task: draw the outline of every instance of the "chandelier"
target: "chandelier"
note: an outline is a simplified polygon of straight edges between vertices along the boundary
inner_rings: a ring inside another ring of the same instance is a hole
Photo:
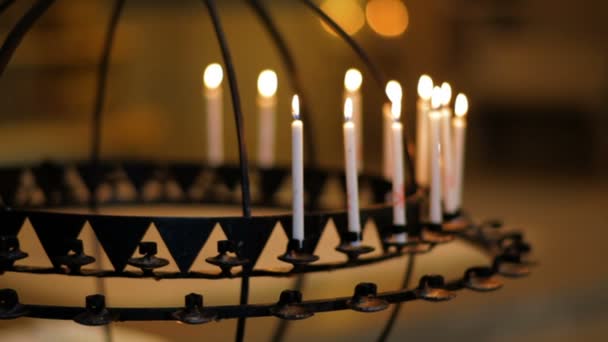
[[[416,145],[406,137],[401,120],[403,94],[399,82],[387,79],[359,45],[340,26],[310,0],[299,0],[352,48],[385,93],[388,101],[383,110],[383,174],[365,173],[361,166],[361,73],[353,68],[346,73],[343,117],[344,170],[325,169],[303,161],[312,151],[315,140],[306,126],[310,119],[305,95],[292,54],[271,16],[259,0],[247,0],[276,45],[296,94],[292,99],[291,168],[278,167],[274,162],[274,121],[277,83],[274,71],[263,71],[258,79],[260,132],[256,164],[249,162],[243,130],[243,116],[231,53],[214,0],[205,0],[223,57],[223,65],[211,63],[204,73],[207,126],[207,162],[163,162],[132,160],[109,161],[100,159],[101,128],[107,76],[115,33],[125,1],[117,0],[112,11],[99,67],[89,160],[65,163],[49,162],[0,168],[0,275],[9,272],[70,277],[157,279],[241,279],[239,305],[207,306],[201,293],[184,294],[184,302],[170,307],[108,307],[102,293],[88,295],[81,306],[43,305],[20,301],[18,289],[0,289],[0,320],[24,317],[74,321],[87,326],[107,325],[117,321],[177,321],[189,324],[201,324],[216,320],[238,319],[236,341],[244,340],[246,318],[275,316],[286,321],[304,319],[319,313],[343,310],[371,313],[394,307],[379,340],[387,339],[402,304],[411,300],[448,301],[463,289],[484,292],[502,288],[501,277],[520,277],[529,274],[529,246],[520,232],[505,231],[498,220],[479,222],[461,208],[468,98],[462,93],[455,97],[455,108],[450,107],[453,91],[448,83],[435,87],[430,76],[421,76],[418,86]],[[401,288],[381,292],[373,282],[353,283],[353,291],[338,298],[303,298],[298,288],[283,290],[273,303],[248,303],[251,277],[302,277],[307,274],[373,265],[404,256],[409,257]],[[466,269],[458,279],[445,279],[440,275],[426,274],[412,286],[412,270],[416,255],[430,252],[457,239],[487,254],[487,264]],[[207,217],[102,215],[98,211],[102,206],[150,204],[221,204],[240,205],[243,215],[236,217]],[[55,1],[37,0],[11,30],[0,49],[0,77],[25,34]],[[222,86],[225,68],[236,126],[239,159],[238,166],[224,162],[222,126]],[[26,219],[31,223],[52,267],[19,265],[29,252],[22,251],[17,237]],[[283,229],[289,240],[284,249],[275,251],[285,267],[273,270],[255,266],[274,229]],[[112,264],[112,269],[93,268],[96,259],[77,237],[87,222]],[[192,266],[218,223],[228,239],[217,242],[217,254],[205,259],[218,270],[206,273]],[[342,261],[331,262],[315,256],[322,234],[334,226],[342,241],[334,248],[345,255]],[[252,206],[286,208],[276,195],[282,183],[291,176],[291,200],[286,214],[263,216],[252,215]],[[338,210],[326,208],[322,201],[325,184],[337,179],[346,198]],[[142,240],[152,224],[161,236],[179,271],[162,271],[171,262],[157,256],[157,243]],[[146,196],[144,189],[151,181],[163,185],[174,181],[182,191],[177,197],[166,191]],[[382,253],[367,255],[374,250],[362,237],[363,229],[376,229],[382,241]],[[127,199],[118,195],[118,184],[126,181],[133,185],[138,194]],[[359,204],[360,192],[372,193],[373,204]],[[89,208],[85,213],[70,212],[66,207]],[[0,13],[13,3],[1,1]],[[99,196],[102,188],[109,189],[109,196]],[[44,193],[41,200],[32,195],[38,190]],[[408,146],[415,146],[414,159]],[[126,270],[127,264],[139,270]],[[34,181],[25,182],[28,174]]]

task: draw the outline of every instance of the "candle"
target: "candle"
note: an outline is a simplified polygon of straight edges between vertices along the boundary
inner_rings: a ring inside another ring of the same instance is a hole
[[[360,172],[363,165],[363,150],[362,146],[363,142],[363,138],[362,107],[362,98],[360,90],[362,83],[362,75],[359,70],[352,68],[345,73],[344,84],[345,89],[344,96],[344,100],[351,98],[353,105],[353,121],[356,128],[357,150],[357,171]]]
[[[449,106],[452,95],[452,89],[448,82],[444,82],[441,87],[441,142],[441,148],[443,184],[442,185],[443,192],[442,196],[444,203],[445,211],[451,214],[455,213],[457,209],[454,202],[454,197],[453,193],[454,189],[453,158],[451,131],[451,123],[452,111]]]
[[[356,141],[356,129],[353,120],[353,103],[351,98],[346,98],[344,106],[344,115],[345,121],[343,125],[345,167],[347,191],[348,223],[348,228],[349,232],[353,232],[359,234],[361,230],[359,211],[358,184],[357,173],[357,165],[356,152],[357,148]]]
[[[390,81],[387,85],[386,92],[391,101],[391,117],[393,121],[391,125],[393,159],[392,186],[393,222],[394,226],[406,226],[406,208],[404,179],[403,156],[403,127],[400,121],[402,102],[402,89],[399,83],[395,81]],[[395,236],[396,242],[401,243],[406,243],[406,233],[400,233]]]
[[[416,156],[416,176],[418,184],[424,187],[428,187],[429,183],[429,155],[428,116],[428,112],[430,109],[430,101],[433,89],[433,80],[427,75],[422,75],[419,80],[417,89],[419,97],[417,105]]]
[[[431,170],[430,175],[429,213],[429,222],[433,224],[442,224],[441,189],[441,168],[440,164],[441,152],[442,147],[440,137],[440,130],[442,114],[440,110],[442,91],[440,87],[434,87],[431,101],[432,109],[429,113],[430,153],[430,166]]]
[[[262,168],[270,168],[274,165],[275,125],[276,95],[278,84],[277,76],[275,72],[271,70],[264,70],[259,75],[257,83],[258,89],[259,128],[258,143],[258,165]]]
[[[203,78],[205,87],[204,94],[206,102],[207,132],[207,155],[209,166],[217,166],[222,164],[224,159],[223,150],[223,100],[221,84],[223,79],[223,71],[221,65],[214,63],[207,66],[204,72]]]
[[[392,179],[393,157],[391,137],[391,128],[393,120],[392,121],[391,104],[389,103],[385,103],[382,108],[383,118],[383,173],[384,177],[388,180]]]
[[[293,239],[298,240],[301,246],[304,239],[304,182],[303,159],[303,124],[300,118],[299,100],[298,95],[294,95],[292,101],[292,109],[293,121],[291,125],[292,137],[292,172],[293,216],[292,235]]]
[[[455,206],[458,210],[462,209],[462,197],[463,183],[464,167],[465,149],[466,127],[467,126],[466,119],[466,115],[468,111],[468,102],[467,97],[463,94],[458,94],[455,101],[455,117],[452,122],[453,136],[454,168],[455,189],[453,193]]]
[[[392,108],[395,102],[401,102],[402,93],[402,89],[400,85],[397,81],[392,80],[386,83],[385,91],[391,103],[387,104],[383,107],[384,125],[384,175],[387,180],[391,180],[393,177],[394,158],[392,138],[392,125],[393,121]]]

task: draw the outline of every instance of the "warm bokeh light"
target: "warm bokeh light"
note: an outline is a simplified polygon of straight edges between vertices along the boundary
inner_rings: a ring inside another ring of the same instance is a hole
[[[353,110],[353,103],[351,98],[347,98],[345,101],[344,108],[344,117],[346,121],[350,121],[352,120]]]
[[[455,100],[455,115],[459,117],[463,117],[467,114],[469,105],[467,97],[463,94],[462,93],[458,94]]]
[[[442,99],[443,93],[442,88],[436,85],[433,89],[431,99],[431,104],[433,109],[437,109],[441,107],[442,103]]]
[[[403,34],[406,30],[409,23],[409,16],[407,8],[405,4],[402,0],[370,0],[366,6],[365,14],[368,22],[373,31],[382,36],[387,37],[395,37]]]
[[[400,119],[401,115],[401,105],[402,107],[401,101],[395,101],[391,103],[391,114],[394,121],[398,121]]]
[[[292,113],[293,117],[295,120],[299,120],[300,118],[300,110],[299,97],[298,95],[294,95],[292,99]]]
[[[392,102],[400,102],[402,98],[402,88],[399,82],[395,81],[396,80],[392,80],[387,83],[385,90],[386,94],[391,101]]]
[[[325,0],[320,6],[320,8],[350,35],[356,34],[365,24],[365,16],[362,8],[358,0]],[[337,36],[333,29],[321,21],[322,28],[328,32],[335,36]]]
[[[449,83],[447,82],[443,82],[441,86],[442,95],[441,97],[441,101],[442,105],[446,106],[449,105],[452,97],[452,89]]]
[[[223,70],[220,65],[216,63],[212,63],[206,67],[203,77],[205,86],[212,89],[219,87],[222,82],[223,78]]]
[[[419,80],[417,89],[419,97],[427,101],[431,98],[433,91],[433,81],[431,77],[425,74],[421,76]]]
[[[362,83],[362,75],[360,71],[354,68],[350,68],[345,74],[344,83],[345,88],[349,91],[352,92],[356,91],[361,87]]]
[[[278,86],[278,81],[277,76],[275,72],[271,70],[263,70],[259,75],[257,83],[259,94],[265,97],[269,97],[274,96],[277,90]]]

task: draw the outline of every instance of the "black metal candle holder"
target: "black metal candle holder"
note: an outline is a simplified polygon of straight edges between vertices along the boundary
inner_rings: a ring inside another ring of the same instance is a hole
[[[113,41],[126,0],[116,0],[110,19],[99,66],[90,140],[91,152],[87,162],[45,163],[0,168],[0,275],[9,272],[62,275],[66,277],[179,279],[213,279],[242,278],[239,305],[203,306],[203,295],[194,293],[185,295],[183,307],[107,307],[103,293],[86,296],[84,307],[22,303],[14,289],[0,289],[0,319],[15,319],[21,317],[69,320],[89,326],[107,325],[117,321],[176,321],[188,324],[203,324],[214,320],[237,319],[236,341],[243,341],[246,318],[274,316],[286,321],[309,318],[316,313],[346,310],[377,313],[391,305],[395,307],[379,340],[384,341],[390,332],[401,304],[413,300],[447,301],[464,289],[486,292],[503,287],[499,277],[519,277],[527,275],[533,263],[527,260],[531,247],[518,232],[503,232],[499,222],[494,221],[478,224],[461,210],[445,216],[441,225],[424,222],[424,205],[428,198],[424,189],[419,189],[412,177],[407,177],[407,227],[393,226],[391,204],[383,202],[392,185],[381,177],[365,174],[360,177],[360,188],[374,194],[375,204],[362,206],[360,213],[363,224],[371,219],[382,241],[382,249],[378,255],[366,255],[374,249],[365,245],[361,234],[349,233],[346,211],[322,208],[320,202],[325,184],[332,179],[341,181],[345,176],[340,172],[315,167],[315,139],[310,135],[313,129],[305,129],[307,158],[312,166],[305,170],[307,209],[303,244],[293,238],[291,231],[292,214],[269,216],[252,216],[251,206],[282,207],[275,195],[289,171],[281,168],[258,169],[249,166],[243,131],[243,117],[235,72],[229,47],[214,0],[202,0],[208,11],[221,50],[229,85],[236,127],[239,156],[239,165],[206,166],[199,162],[104,161],[101,157],[101,131],[107,79]],[[351,296],[304,301],[299,289],[283,291],[275,304],[248,304],[249,277],[300,277],[308,273],[360,267],[404,256],[409,257],[402,287],[392,292],[379,292],[374,283],[359,283]],[[462,240],[483,251],[489,258],[488,265],[467,268],[462,278],[447,281],[440,275],[424,275],[415,289],[408,289],[415,255],[429,252],[455,239]],[[173,217],[101,215],[97,213],[100,206],[166,204],[241,204],[242,217]],[[247,0],[249,5],[273,40],[285,65],[291,84],[302,100],[301,117],[308,127],[315,128],[308,114],[306,96],[299,77],[296,63],[281,33],[261,1]],[[9,33],[0,49],[0,77],[27,32],[55,1],[37,0]],[[337,33],[354,50],[381,90],[386,83],[386,78],[361,47],[336,23],[310,0],[298,0]],[[18,235],[27,218],[53,267],[20,265],[29,253],[20,249]],[[255,266],[278,222],[290,241],[278,259],[286,263],[285,269],[264,269]],[[314,254],[320,239],[332,221],[341,241],[336,249],[347,256],[342,262],[327,262]],[[96,269],[91,266],[96,259],[88,254],[78,236],[87,221],[112,265],[112,269]],[[205,261],[218,267],[216,272],[204,272],[192,267],[217,223],[228,239],[217,243],[217,255]],[[171,272],[161,269],[170,262],[156,256],[157,244],[142,239],[153,223],[180,271]],[[146,197],[143,188],[151,181],[163,184],[173,180],[182,188],[184,196],[174,198],[162,193],[155,197]],[[125,199],[118,195],[117,185],[129,182],[138,193],[133,197]],[[60,211],[65,206],[89,207],[91,213],[77,214]],[[106,201],[100,201],[97,195],[101,185],[112,190],[113,195]],[[404,154],[408,174],[413,175],[414,165],[406,147]],[[65,174],[75,170],[81,179],[78,184],[69,181]],[[39,190],[45,195],[42,203],[33,201],[32,193]],[[35,184],[24,184],[21,178],[26,173],[32,173]],[[202,172],[213,181],[203,185],[196,183]],[[81,182],[90,196],[85,200],[79,197]],[[191,189],[197,186],[203,190],[200,197],[191,196]],[[259,173],[259,183],[250,183],[249,174]],[[251,198],[251,187],[258,187],[259,198]],[[408,234],[405,244],[394,238],[403,233]],[[0,7],[0,14],[14,2],[6,1]],[[280,326],[274,340],[279,341],[284,331]],[[241,190],[240,196],[232,195],[238,185]],[[139,271],[125,270],[127,265],[135,266]],[[140,256],[132,257],[138,247]]]

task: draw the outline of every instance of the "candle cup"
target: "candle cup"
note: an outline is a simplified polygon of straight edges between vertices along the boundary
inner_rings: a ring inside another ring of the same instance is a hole
[[[359,256],[365,254],[373,252],[375,249],[370,246],[361,245],[361,237],[360,233],[352,232],[348,232],[348,234],[343,238],[341,244],[335,249],[338,251],[347,255],[349,261],[357,260]]]
[[[289,263],[295,266],[305,265],[319,260],[319,257],[310,253],[309,253],[304,250],[305,240],[291,239],[288,243],[286,252],[278,257],[279,260]]]

